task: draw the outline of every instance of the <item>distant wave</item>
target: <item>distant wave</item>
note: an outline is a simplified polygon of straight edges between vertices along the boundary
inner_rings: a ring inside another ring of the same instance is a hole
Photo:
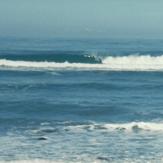
[[[101,60],[101,63],[76,63],[64,62],[62,63],[50,61],[28,61],[20,60],[22,61],[16,60],[0,59],[0,67],[17,68],[28,68],[28,69],[32,68],[37,69],[41,69],[68,70],[94,70],[123,71],[163,71],[163,55],[159,56],[142,55],[134,56],[136,55],[131,55],[129,56],[109,56]]]

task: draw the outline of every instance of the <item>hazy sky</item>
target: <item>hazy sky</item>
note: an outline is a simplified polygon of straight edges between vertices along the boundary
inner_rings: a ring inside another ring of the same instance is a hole
[[[163,0],[0,0],[0,36],[37,37],[105,37],[110,38],[119,37],[126,37],[157,38],[163,38]]]

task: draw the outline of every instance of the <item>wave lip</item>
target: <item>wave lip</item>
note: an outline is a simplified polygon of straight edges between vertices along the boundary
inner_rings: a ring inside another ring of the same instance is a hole
[[[115,56],[117,57],[110,56],[103,59],[101,63],[75,63],[66,62],[62,63],[45,61],[19,61],[10,60],[4,59],[0,59],[0,67],[16,68],[20,69],[21,68],[26,68],[31,69],[29,68],[42,69],[51,69],[55,70],[59,69],[68,70],[97,70],[116,71],[163,71],[163,55],[161,56],[137,56],[132,55],[128,56]]]

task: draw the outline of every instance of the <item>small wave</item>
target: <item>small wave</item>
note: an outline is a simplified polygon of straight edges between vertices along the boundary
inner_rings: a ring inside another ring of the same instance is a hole
[[[8,161],[0,161],[0,163],[83,163],[87,161],[82,160],[80,161],[76,161],[75,159],[75,161],[61,160],[62,161],[58,160],[60,161],[48,160],[43,160],[38,159],[34,160],[22,160]],[[88,158],[86,159],[88,162],[97,163],[101,163],[101,161],[99,160],[92,160]]]
[[[76,129],[76,131],[81,130],[103,130],[108,131],[106,130],[111,131],[121,130],[132,131],[138,130],[151,131],[159,131],[163,132],[163,123],[159,122],[160,123],[152,122],[132,122],[128,123],[117,123],[119,124],[115,123],[101,124],[94,123],[86,125],[84,125],[70,126],[69,128],[75,131]]]
[[[128,158],[122,159],[124,158],[114,160],[103,157],[99,157],[95,160],[96,159],[90,159],[88,158],[84,160],[78,161],[74,160],[76,161],[69,161],[65,160],[61,161],[57,161],[43,160],[23,160],[7,161],[0,161],[0,163],[83,163],[87,162],[96,163],[103,163],[107,162],[108,163],[108,162],[117,163],[125,162],[126,163],[135,163],[146,162],[151,163],[162,162],[163,160],[163,158],[159,158],[151,159],[152,160],[143,158],[141,159],[142,158],[134,159]]]
[[[38,160],[22,160],[8,161],[0,161],[0,163],[63,163],[63,161],[56,161],[44,160],[40,160],[36,159]]]
[[[51,62],[43,61],[45,62],[27,61],[16,61],[4,59],[0,59],[0,67],[4,67],[22,69],[20,68],[31,69],[29,68],[40,69],[59,70],[94,70],[123,71],[163,71],[163,55],[161,56],[126,56],[112,57],[110,56],[102,60],[102,63],[88,64],[90,63],[71,63],[67,62],[61,63],[55,62]]]
[[[91,163],[89,162],[94,163],[105,163],[109,161],[109,162],[111,161],[107,160],[102,160],[102,159],[100,160],[99,158],[95,160],[91,160],[87,158],[86,160],[78,161],[66,161],[68,160],[60,161],[55,161],[41,160],[22,160],[18,161],[20,160],[16,161],[0,161],[0,163],[83,163],[87,162]],[[125,160],[126,163],[132,163],[130,162],[134,163],[138,163],[138,161],[129,160]],[[110,162],[114,163],[119,163],[122,161],[113,161],[113,160]]]

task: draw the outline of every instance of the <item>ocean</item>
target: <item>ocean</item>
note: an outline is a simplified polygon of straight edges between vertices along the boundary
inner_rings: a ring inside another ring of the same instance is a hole
[[[149,39],[42,39],[32,39],[0,38],[0,163],[83,163],[140,163],[144,162],[153,163],[158,163],[163,162],[163,55],[163,40]]]

